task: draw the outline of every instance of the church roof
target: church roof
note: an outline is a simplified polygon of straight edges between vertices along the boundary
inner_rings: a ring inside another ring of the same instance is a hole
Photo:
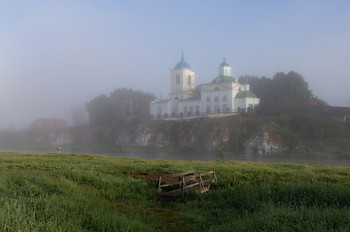
[[[229,83],[236,82],[235,78],[234,78],[230,76],[229,76],[222,75],[217,77],[211,82],[214,83]]]
[[[242,92],[238,92],[235,97],[236,98],[257,98],[255,94],[249,91],[240,91]]]
[[[185,69],[183,68],[191,69],[190,65],[184,61],[184,57],[183,52],[181,56],[181,61],[178,63],[177,64],[174,69]]]
[[[179,100],[182,102],[193,101],[197,101],[201,100],[201,96],[196,96],[188,98],[184,99]]]
[[[312,106],[329,106],[329,104],[322,100],[317,98],[312,98],[308,101],[307,105]]]
[[[167,103],[171,101],[170,99],[159,99],[154,102],[158,103]]]

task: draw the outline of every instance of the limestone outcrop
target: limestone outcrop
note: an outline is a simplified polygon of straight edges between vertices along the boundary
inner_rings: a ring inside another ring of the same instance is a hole
[[[244,154],[247,156],[262,156],[274,153],[278,153],[286,150],[289,148],[283,143],[283,139],[277,132],[276,134],[276,129],[277,125],[272,124],[264,127],[254,136],[252,137],[244,143]]]
[[[188,149],[200,151],[214,152],[225,151],[239,153],[247,156],[256,155],[260,156],[283,151],[289,149],[283,144],[283,139],[276,131],[277,125],[273,124],[255,128],[253,129],[249,128],[249,123],[236,120],[232,125],[231,121],[218,123],[214,120],[200,119],[199,120],[187,121],[156,121],[139,123],[137,126],[127,127],[121,131],[116,136],[115,143],[121,145],[151,146],[156,147],[167,147],[175,149]]]

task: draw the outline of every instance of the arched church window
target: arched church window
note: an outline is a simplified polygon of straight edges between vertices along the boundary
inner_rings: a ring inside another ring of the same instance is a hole
[[[188,85],[191,86],[191,76],[189,74],[188,79]]]
[[[180,76],[178,74],[176,77],[176,84],[180,84]]]
[[[218,96],[215,96],[214,98],[214,102],[218,102],[219,100]]]
[[[207,97],[206,100],[206,102],[210,102],[210,97]]]

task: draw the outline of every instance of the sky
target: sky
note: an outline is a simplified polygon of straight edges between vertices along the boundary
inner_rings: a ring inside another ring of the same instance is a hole
[[[242,75],[265,76],[271,78],[278,72],[295,71],[302,75],[314,95],[335,106],[350,106],[350,1],[332,0],[285,1],[275,0],[210,1],[202,0],[145,1],[83,0],[0,0],[0,128],[25,127],[38,118],[62,118],[71,123],[71,107],[84,107],[87,102],[101,94],[109,95],[113,90],[120,88],[130,88],[152,93],[158,97],[167,98],[170,91],[170,72],[180,60],[182,46],[184,50],[185,60],[195,72],[195,85],[210,82],[218,75],[218,67],[226,55],[226,60],[232,67],[232,76],[237,78]]]

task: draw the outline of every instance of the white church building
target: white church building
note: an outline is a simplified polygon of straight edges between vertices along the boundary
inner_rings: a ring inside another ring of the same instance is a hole
[[[219,66],[219,75],[210,83],[202,84],[196,87],[195,86],[195,73],[191,68],[189,64],[184,61],[184,57],[182,52],[181,60],[171,71],[171,91],[169,94],[170,99],[159,99],[151,102],[150,107],[150,113],[153,118],[172,118],[194,116],[201,116],[211,114],[228,114],[253,111],[257,105],[259,105],[260,99],[256,97],[254,93],[250,92],[248,84],[244,85],[237,82],[239,81],[231,76],[231,66],[224,59],[223,63]]]

